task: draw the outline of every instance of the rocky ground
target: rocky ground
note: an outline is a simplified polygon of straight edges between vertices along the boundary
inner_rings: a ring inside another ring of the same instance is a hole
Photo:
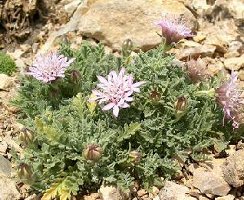
[[[18,142],[18,136],[25,128],[16,121],[18,110],[9,103],[16,93],[18,86],[17,76],[27,67],[31,64],[33,57],[36,53],[58,48],[59,42],[65,40],[71,41],[73,48],[77,48],[84,40],[88,40],[95,44],[101,42],[105,44],[107,52],[119,53],[124,40],[131,39],[136,47],[145,51],[158,45],[162,41],[159,36],[160,30],[155,24],[164,12],[182,15],[186,18],[195,35],[192,40],[182,40],[171,52],[176,54],[177,59],[181,62],[185,62],[194,57],[200,57],[211,76],[221,71],[228,73],[232,70],[238,71],[240,80],[244,82],[244,50],[243,46],[244,32],[244,2],[240,0],[161,0],[149,1],[133,0],[129,1],[113,0],[79,0],[43,1],[5,0],[0,2],[0,17],[1,21],[0,32],[0,47],[15,59],[20,72],[11,77],[0,74],[0,200],[29,199],[40,199],[39,196],[28,194],[28,186],[16,182],[15,177],[14,165],[12,161],[12,148],[21,156],[22,150]],[[97,199],[110,200],[136,199],[141,200],[207,200],[211,199],[222,200],[244,200],[244,145],[240,141],[237,145],[230,145],[223,158],[218,158],[210,153],[211,160],[198,163],[179,163],[182,169],[174,181],[167,181],[162,189],[154,187],[150,192],[141,189],[135,182],[135,187],[131,189],[130,193],[124,193],[112,187],[101,187],[100,193],[94,193],[83,197],[79,197],[75,199],[93,200]]]

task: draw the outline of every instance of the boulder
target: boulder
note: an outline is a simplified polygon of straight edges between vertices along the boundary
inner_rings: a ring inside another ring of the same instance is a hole
[[[124,40],[131,39],[136,47],[145,50],[151,49],[157,45],[162,41],[161,37],[156,33],[161,33],[160,28],[154,24],[161,19],[162,14],[171,13],[181,16],[182,14],[187,19],[189,27],[194,29],[197,23],[195,18],[193,15],[183,4],[176,0],[160,0],[148,1],[134,0],[127,1],[115,0],[86,0],[79,6],[68,23],[58,31],[51,34],[47,41],[46,45],[43,46],[42,50],[47,50],[54,45],[56,39],[61,36],[73,31],[78,31],[82,33],[82,35],[95,39],[101,42],[115,50],[120,50]]]

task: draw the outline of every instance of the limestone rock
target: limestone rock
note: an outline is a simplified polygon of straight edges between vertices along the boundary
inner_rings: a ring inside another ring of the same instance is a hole
[[[222,167],[223,172],[225,181],[234,187],[240,187],[244,185],[244,149],[240,149],[242,150],[239,150],[234,154],[228,157]]]
[[[18,200],[20,198],[20,194],[16,188],[15,184],[15,180],[14,182],[13,180],[9,178],[4,176],[0,176],[0,200]]]
[[[235,198],[233,195],[229,194],[229,195],[221,197],[216,198],[215,200],[234,200]]]
[[[244,68],[244,55],[243,55],[240,57],[228,58],[224,60],[224,64],[225,68],[231,70],[235,70],[235,71],[240,69],[243,68]]]
[[[198,169],[194,171],[193,178],[193,186],[197,188],[203,193],[207,194],[211,194],[221,196],[227,195],[231,188],[230,187],[227,182],[226,182],[222,176],[220,176],[221,172],[215,173],[217,172],[211,171],[207,171],[203,168],[198,168]]]
[[[100,195],[102,200],[128,200],[130,195],[123,192],[118,188],[113,186],[104,186],[102,185],[99,191]]]
[[[81,2],[81,0],[74,0],[70,2],[64,6],[64,8],[68,15],[71,16],[75,11]]]
[[[189,193],[189,188],[185,187],[187,186],[177,184],[171,181],[166,181],[164,186],[159,193],[159,195],[158,195],[160,200],[197,200],[197,199],[188,195]]]
[[[2,175],[10,177],[11,175],[11,165],[10,161],[5,158],[1,155],[0,156],[0,176]]]
[[[116,50],[120,50],[124,40],[131,39],[136,47],[146,50],[150,49],[161,43],[161,39],[156,32],[161,32],[160,27],[156,26],[155,23],[160,20],[163,13],[172,13],[178,15],[184,15],[189,22],[189,27],[194,29],[197,23],[195,18],[193,15],[183,4],[176,0],[169,1],[167,0],[144,1],[143,3],[139,0],[122,1],[120,0],[86,0],[79,6],[68,23],[57,32],[53,33],[47,41],[48,45],[44,45],[44,49],[50,48],[57,37],[58,37],[72,31],[78,31],[82,33],[82,35],[95,39]]]
[[[13,84],[13,78],[8,76],[9,75],[1,74],[0,75],[0,90],[8,90]]]

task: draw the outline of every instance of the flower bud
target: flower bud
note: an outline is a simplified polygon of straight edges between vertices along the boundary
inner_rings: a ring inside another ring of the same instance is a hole
[[[89,144],[84,151],[83,154],[86,160],[97,161],[101,158],[102,154],[102,149],[99,145],[93,144]]]
[[[184,96],[180,96],[175,103],[175,115],[177,119],[180,119],[184,114],[187,107],[187,100]]]
[[[181,97],[178,97],[177,101],[175,103],[175,108],[176,112],[181,111],[185,111],[185,110],[187,106],[187,99],[183,96],[179,96]]]
[[[131,39],[127,39],[123,42],[122,47],[122,52],[123,56],[129,56],[131,53],[133,49],[133,43]]]
[[[157,90],[153,90],[150,94],[150,99],[156,102],[160,100],[161,96],[159,92]]]
[[[30,166],[24,163],[21,163],[19,166],[18,171],[18,175],[20,178],[20,179],[28,181],[32,179],[32,176],[33,174],[31,169]]]
[[[129,153],[129,157],[132,163],[137,164],[139,164],[140,160],[141,162],[142,154],[140,152],[136,151],[132,151]]]
[[[79,82],[80,78],[81,80],[81,75],[79,71],[77,70],[72,70],[70,76],[72,81],[76,83]]]
[[[19,139],[26,144],[30,143],[33,139],[34,138],[33,135],[28,129],[24,128],[23,128],[20,133]]]

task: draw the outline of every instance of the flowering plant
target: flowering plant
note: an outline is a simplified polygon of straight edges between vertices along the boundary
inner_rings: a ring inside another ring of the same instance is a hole
[[[227,114],[236,121],[235,114],[236,108],[235,103],[239,103],[239,94],[235,89],[236,78],[232,77],[231,82],[221,87],[215,79],[202,80],[197,84],[193,83],[185,69],[173,65],[174,57],[164,52],[162,46],[144,53],[142,52],[130,62],[126,59],[105,54],[104,48],[100,45],[96,47],[85,44],[78,50],[73,50],[68,46],[63,46],[60,53],[67,57],[73,57],[77,60],[66,72],[65,77],[59,81],[57,89],[55,81],[44,85],[34,78],[28,76],[24,77],[16,104],[21,108],[24,115],[23,121],[31,133],[31,137],[24,140],[25,153],[24,157],[18,160],[20,169],[28,169],[28,173],[21,173],[21,177],[25,181],[31,177],[31,187],[37,191],[45,193],[43,199],[51,199],[58,195],[70,199],[82,190],[98,189],[101,184],[115,184],[123,188],[129,188],[135,180],[140,180],[145,188],[155,185],[162,185],[161,177],[168,178],[172,177],[181,166],[173,158],[177,157],[186,162],[188,159],[201,160],[203,149],[232,140],[235,132],[229,124],[222,125],[223,113],[222,108],[218,106],[213,96],[197,95],[211,88],[216,88],[217,98]],[[49,87],[60,91],[60,97],[53,107],[47,95],[53,92]],[[113,108],[113,114],[103,111]],[[95,102],[101,105],[102,109]]]

